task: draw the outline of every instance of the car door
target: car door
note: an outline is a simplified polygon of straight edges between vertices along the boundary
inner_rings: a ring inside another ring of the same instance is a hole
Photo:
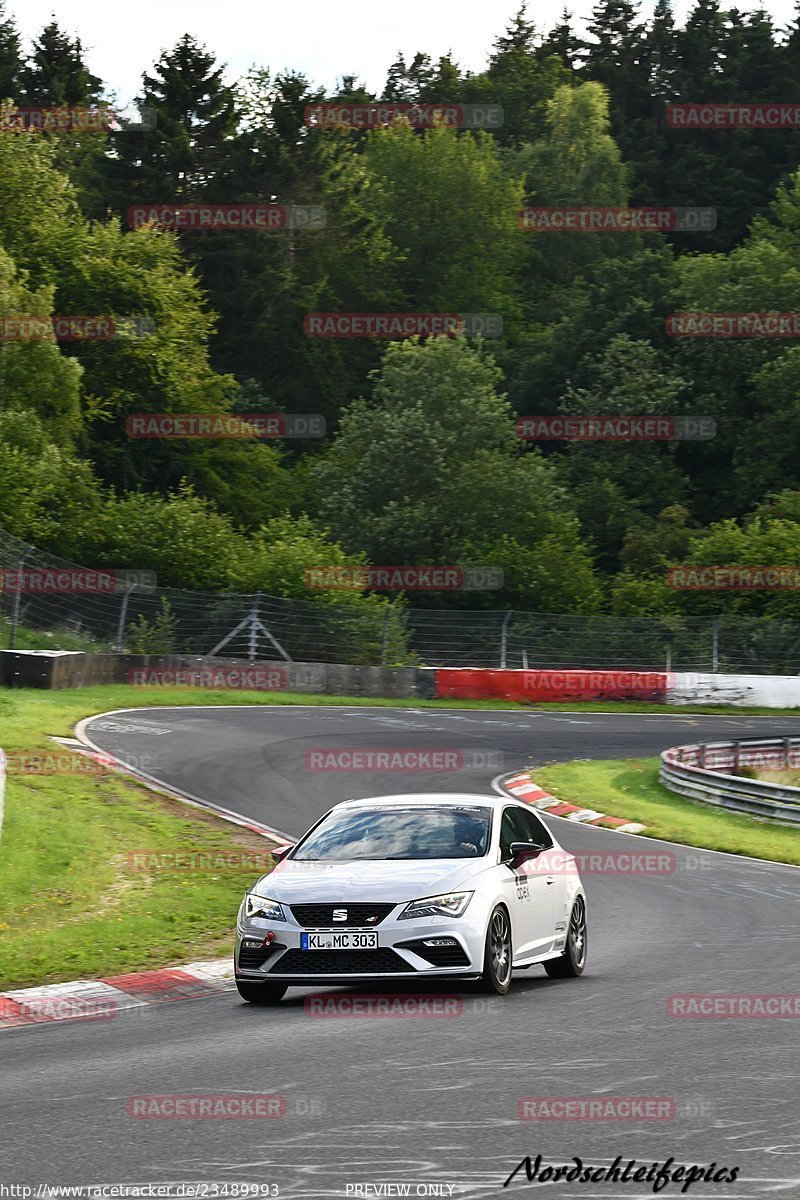
[[[553,854],[547,853],[554,845],[552,837],[546,825],[536,812],[529,808],[525,808],[522,814],[524,823],[528,831],[528,840],[544,846],[547,852],[539,859],[534,860],[528,865],[523,865],[522,870],[544,876],[546,891],[542,902],[548,905],[548,919],[556,945],[565,935],[568,906],[568,877],[564,862],[565,855],[563,851]]]
[[[554,895],[555,885],[553,877],[530,869],[535,866],[535,862],[519,869],[512,866],[510,848],[513,842],[534,840],[542,844],[541,836],[531,837],[526,810],[517,805],[509,805],[503,811],[500,832],[500,857],[503,891],[511,917],[514,960],[522,960],[546,953],[552,946],[555,939],[556,903]]]

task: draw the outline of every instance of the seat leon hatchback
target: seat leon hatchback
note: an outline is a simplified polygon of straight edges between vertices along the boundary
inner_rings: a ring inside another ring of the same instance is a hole
[[[560,847],[547,826],[531,808],[506,796],[434,793],[390,796],[341,802],[324,815],[294,846],[276,853],[277,865],[246,893],[238,914],[234,965],[237,989],[244,999],[257,1005],[277,1002],[290,986],[381,984],[403,980],[476,980],[488,991],[503,995],[510,986],[513,970],[541,964],[550,977],[578,976],[583,972],[587,953],[586,897],[574,859]]]

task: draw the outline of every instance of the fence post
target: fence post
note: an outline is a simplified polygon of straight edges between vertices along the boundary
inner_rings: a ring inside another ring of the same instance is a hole
[[[386,608],[383,625],[381,660],[381,666],[385,666],[388,654],[388,644],[389,624],[392,614],[392,608],[391,601],[387,600]]]
[[[254,601],[250,616],[250,622],[248,648],[248,655],[249,663],[252,664],[256,661],[257,655],[257,650],[258,628],[260,623],[259,612],[260,601],[262,597],[260,592],[254,596]]]
[[[133,591],[137,585],[133,582],[129,587],[124,590],[122,600],[115,641],[113,649],[118,653],[122,652],[124,641],[124,632],[127,616],[130,598]]]
[[[8,649],[13,649],[15,645],[16,632],[19,620],[20,605],[20,601],[22,589],[22,571],[26,558],[33,548],[32,546],[27,546],[24,551],[17,565],[18,576],[12,612]]]
[[[508,627],[510,621],[513,614],[513,610],[509,610],[505,616],[502,624],[501,635],[500,660],[500,668],[505,670],[507,662],[507,649]]]
[[[712,622],[712,673],[717,673],[719,664],[719,629],[723,619],[721,615],[714,618]]]

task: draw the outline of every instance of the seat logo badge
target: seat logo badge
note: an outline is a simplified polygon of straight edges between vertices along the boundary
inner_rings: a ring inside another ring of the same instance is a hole
[[[345,922],[347,919],[347,909],[333,909],[333,921],[338,922]]]

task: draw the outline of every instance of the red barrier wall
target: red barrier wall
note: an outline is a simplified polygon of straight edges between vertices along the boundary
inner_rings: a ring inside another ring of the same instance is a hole
[[[481,699],[495,698],[529,702],[604,699],[666,702],[668,673],[620,671],[587,671],[501,670],[462,668],[436,669],[435,692],[437,698]]]

